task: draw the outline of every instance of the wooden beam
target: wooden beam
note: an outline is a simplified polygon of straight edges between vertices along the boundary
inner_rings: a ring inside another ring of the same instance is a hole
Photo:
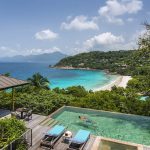
[[[15,109],[15,101],[14,97],[15,93],[15,88],[13,86],[12,91],[12,111],[16,110]]]

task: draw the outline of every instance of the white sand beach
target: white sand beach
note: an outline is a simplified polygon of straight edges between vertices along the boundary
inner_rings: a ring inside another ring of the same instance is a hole
[[[106,85],[102,87],[94,89],[93,91],[107,90],[111,90],[111,86],[112,88],[115,84],[116,87],[121,87],[126,88],[127,84],[130,79],[132,79],[132,77],[130,76],[121,76],[117,77],[117,79]]]

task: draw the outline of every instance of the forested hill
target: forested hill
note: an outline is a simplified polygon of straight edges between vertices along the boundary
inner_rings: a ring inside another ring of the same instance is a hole
[[[142,71],[148,68],[149,68],[148,65],[150,62],[150,50],[147,50],[146,52],[142,50],[132,50],[128,51],[113,51],[105,52],[95,51],[87,53],[83,53],[73,56],[68,57],[63,59],[58,63],[54,66],[59,67],[67,67],[84,68],[101,69],[101,70],[105,69],[110,71],[111,72],[115,72],[120,74],[131,75],[137,74],[140,73],[140,75]],[[134,73],[133,71],[134,69]]]

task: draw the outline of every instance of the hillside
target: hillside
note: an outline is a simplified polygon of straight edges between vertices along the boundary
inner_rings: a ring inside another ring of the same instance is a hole
[[[50,63],[48,64],[53,65],[59,61],[63,58],[67,56],[66,55],[59,52],[56,52],[52,53],[48,53],[37,55],[31,55],[25,56],[19,55],[12,57],[10,57],[0,58],[0,62],[35,62],[46,63]]]
[[[128,75],[134,75],[135,73],[136,72],[144,69],[145,68],[149,69],[150,55],[150,50],[145,51],[145,52],[141,50],[131,50],[129,51],[115,51],[103,52],[97,51],[86,53],[82,53],[74,56],[68,57],[63,59],[54,66],[59,67],[65,67],[84,68],[89,68],[96,69],[107,70],[111,72]],[[134,73],[133,71],[134,69]]]
[[[113,51],[107,52],[93,51],[95,52],[83,53],[74,56],[68,57],[63,59],[54,66],[59,67],[64,67],[69,66],[67,67],[84,68],[88,68],[106,70],[106,69],[112,72],[119,72],[121,75],[123,70],[124,69],[120,70],[120,68],[126,68],[127,66],[126,62],[130,60],[127,59],[133,55],[134,51]]]

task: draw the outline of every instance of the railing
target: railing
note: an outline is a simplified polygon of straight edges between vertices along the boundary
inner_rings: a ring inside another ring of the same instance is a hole
[[[13,141],[8,145],[4,147],[1,149],[0,150],[15,150],[20,149],[18,150],[22,149],[20,150],[25,150],[29,149],[32,145],[32,129],[29,129],[24,133],[17,139]]]

